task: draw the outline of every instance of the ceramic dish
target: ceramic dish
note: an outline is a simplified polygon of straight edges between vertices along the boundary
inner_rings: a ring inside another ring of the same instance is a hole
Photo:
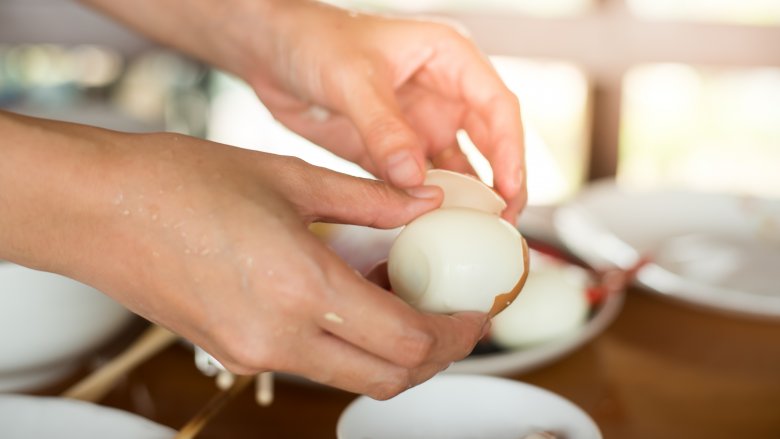
[[[500,347],[489,341],[481,342],[470,356],[450,366],[444,373],[463,374],[483,374],[505,376],[528,372],[558,360],[584,345],[606,329],[619,313],[623,303],[623,283],[611,275],[619,273],[614,271],[607,274],[599,274],[558,259],[552,262],[550,257],[534,251],[531,256],[532,265],[529,277],[531,281],[542,257],[546,258],[545,264],[555,263],[565,265],[567,270],[579,270],[592,279],[591,285],[583,288],[582,295],[588,295],[591,302],[590,309],[586,321],[572,332],[531,346],[509,349]]]
[[[613,270],[601,273],[585,269],[556,257],[544,256],[532,249],[530,279],[538,266],[542,257],[551,262],[544,262],[564,265],[570,270],[579,270],[592,280],[590,285],[583,288],[582,295],[590,295],[591,305],[586,321],[574,331],[562,336],[535,345],[522,348],[503,348],[487,340],[480,343],[469,357],[453,364],[444,373],[467,374],[482,374],[504,376],[527,372],[542,367],[567,355],[585,344],[604,331],[618,315],[623,303],[623,283],[614,281],[619,271]],[[393,238],[398,234],[397,230],[381,231],[355,226],[321,225],[313,231],[321,236],[327,236],[332,247],[355,268],[362,272],[367,272],[385,257]],[[218,363],[206,353],[201,351],[196,357],[196,364],[201,371],[209,375],[214,375],[217,371],[213,365]],[[382,280],[372,279],[381,285],[386,284],[387,278]],[[594,297],[593,292],[599,292],[598,297]]]
[[[42,387],[61,378],[74,370],[86,356],[122,332],[133,319],[134,315],[112,299],[90,287],[60,275],[34,270],[6,262],[0,262],[0,392],[28,390]]]
[[[550,432],[556,437],[570,439],[598,439],[602,436],[597,426],[586,413],[569,401],[547,390],[509,379],[477,375],[440,375],[387,401],[378,401],[365,397],[359,397],[347,407],[340,417],[337,426],[337,439],[482,439],[521,439],[533,433]]]
[[[716,310],[770,318],[780,318],[780,241],[780,201],[743,196],[667,190],[645,191],[621,189],[612,180],[593,184],[584,190],[573,200],[556,211],[555,224],[561,239],[573,253],[597,267],[619,267],[625,269],[644,263],[638,271],[636,281],[650,291],[690,304]]]
[[[0,394],[0,436],[4,439],[54,438],[63,439],[169,439],[174,437],[176,433],[173,429],[155,423],[137,415],[87,402],[63,398],[30,396],[26,395]]]
[[[619,313],[623,302],[623,285],[605,285],[602,279],[603,275],[592,271],[587,272],[594,278],[592,288],[609,289],[609,294],[605,294],[598,303],[593,304],[587,320],[578,330],[565,336],[523,349],[503,349],[483,343],[478,348],[471,356],[452,365],[446,372],[450,373],[468,373],[498,375],[508,375],[526,372],[541,367],[565,356],[586,343],[606,329]],[[371,270],[381,265],[400,229],[386,230],[377,230],[364,227],[327,224],[317,224],[312,230],[323,239],[344,259],[352,266],[380,285],[388,286],[386,276],[375,276],[378,270]],[[538,254],[531,254],[531,271],[529,276],[533,276],[535,262]],[[578,269],[585,270],[573,264],[568,264],[559,258],[558,263],[569,265],[572,270]],[[535,229],[527,226],[525,230]],[[545,221],[536,221],[539,225]]]

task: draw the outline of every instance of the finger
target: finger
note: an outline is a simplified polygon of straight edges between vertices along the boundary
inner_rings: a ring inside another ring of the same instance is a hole
[[[476,175],[467,157],[463,152],[458,144],[457,133],[463,126],[463,117],[465,113],[465,107],[460,100],[449,99],[437,92],[416,82],[403,85],[397,92],[398,101],[409,124],[415,132],[425,134],[421,137],[425,144],[426,155],[430,160],[432,165],[437,168]]]
[[[511,224],[518,226],[519,216],[521,212],[527,203],[527,192],[524,185],[519,194],[515,197],[509,200],[506,209],[502,213],[501,217]]]
[[[497,191],[510,203],[514,200],[515,204],[524,198],[525,184],[525,161],[523,131],[521,122],[519,105],[515,96],[502,86],[502,90],[494,90],[492,94],[483,91],[465,92],[467,97],[471,96],[470,100],[475,113],[482,123],[483,128],[480,133],[474,136],[479,140],[476,145],[489,161],[493,170],[494,178],[494,185]]]
[[[327,333],[322,333],[312,338],[293,355],[287,371],[300,375],[319,383],[382,400],[387,399],[425,381],[447,367],[449,363],[426,364],[418,368],[408,369],[394,364],[367,352]]]
[[[424,149],[417,135],[404,119],[393,92],[391,80],[370,75],[365,77],[359,77],[346,87],[349,93],[345,98],[345,113],[351,118],[362,138],[372,162],[380,177],[399,187],[411,187],[421,185],[424,179]]]
[[[467,157],[460,148],[456,140],[451,145],[442,149],[435,154],[431,160],[434,167],[472,175],[476,176],[476,172],[469,161]]]
[[[484,145],[489,145],[489,131],[485,124],[479,116],[474,113],[470,113],[464,120],[465,129],[476,146],[482,151],[490,149]],[[507,201],[507,206],[502,213],[502,217],[510,223],[515,224],[521,211],[527,203],[527,191],[524,178],[523,184],[518,192],[513,196],[509,198],[505,198]]]
[[[307,169],[298,169],[294,177],[290,177],[285,189],[290,200],[298,207],[298,211],[310,221],[334,222],[382,228],[393,228],[406,224],[418,216],[439,206],[443,197],[441,189],[434,186],[421,186],[402,190],[391,186],[381,181],[355,177],[318,167],[312,167],[304,163],[299,163]]]
[[[482,117],[492,117],[485,122],[488,127],[490,144],[495,146],[486,152],[486,157],[491,164],[494,174],[494,188],[512,205],[521,208],[525,206],[526,190],[525,155],[523,134],[518,106],[513,95],[512,98],[507,100],[501,99],[502,104],[495,104],[492,115],[486,115]]]
[[[373,283],[381,288],[385,289],[390,290],[391,288],[389,280],[389,274],[387,268],[387,262],[388,261],[384,260],[379,262],[369,270],[365,276],[366,279]]]
[[[448,62],[432,63],[431,67],[421,72],[417,77],[428,85],[441,93],[462,101],[467,105],[469,111],[478,117],[484,127],[482,136],[469,132],[476,145],[489,161],[494,172],[494,185],[498,192],[511,204],[517,205],[524,201],[525,181],[525,167],[523,129],[517,97],[506,87],[489,61],[471,41],[452,31],[445,31],[442,46],[439,51],[439,58]],[[434,68],[445,65],[449,68]]]
[[[359,276],[339,260],[333,258],[326,271],[331,288],[339,293],[330,295],[327,301],[323,301],[315,312],[315,318],[321,328],[369,352],[398,365],[412,367],[431,362],[452,362],[463,358],[471,352],[487,322],[487,314],[472,312],[449,315],[426,314],[418,312],[400,299]]]

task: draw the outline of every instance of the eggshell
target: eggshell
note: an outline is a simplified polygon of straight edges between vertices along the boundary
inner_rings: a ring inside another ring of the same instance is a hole
[[[427,172],[424,184],[442,187],[444,194],[444,199],[440,208],[444,209],[454,207],[461,207],[470,208],[498,215],[507,207],[506,202],[493,190],[475,177],[446,170],[435,169]]]

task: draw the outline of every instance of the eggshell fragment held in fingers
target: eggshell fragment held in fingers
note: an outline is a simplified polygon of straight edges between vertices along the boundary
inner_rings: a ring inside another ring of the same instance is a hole
[[[528,251],[526,243],[515,227],[498,216],[506,205],[496,193],[477,179],[449,171],[433,170],[428,173],[425,184],[436,184],[443,188],[445,197],[442,207],[419,217],[406,226],[394,242],[389,254],[388,275],[393,291],[417,309],[428,312],[451,313],[462,311],[481,311],[495,315],[508,306],[520,292],[528,273]]]
[[[496,215],[500,215],[507,205],[503,198],[477,178],[451,171],[435,169],[427,172],[424,184],[437,186],[441,187],[444,193],[444,199],[439,209],[457,207],[469,208]]]

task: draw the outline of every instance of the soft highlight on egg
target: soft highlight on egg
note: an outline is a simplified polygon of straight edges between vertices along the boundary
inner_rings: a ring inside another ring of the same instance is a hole
[[[388,261],[388,274],[391,287],[397,295],[416,308],[426,312],[449,313],[464,311],[480,311],[495,315],[511,304],[522,288],[528,273],[528,249],[524,239],[515,227],[499,216],[507,204],[491,188],[475,178],[445,170],[432,170],[427,173],[425,185],[438,185],[444,192],[444,200],[440,208],[422,215],[407,225],[397,237],[390,250]]]

